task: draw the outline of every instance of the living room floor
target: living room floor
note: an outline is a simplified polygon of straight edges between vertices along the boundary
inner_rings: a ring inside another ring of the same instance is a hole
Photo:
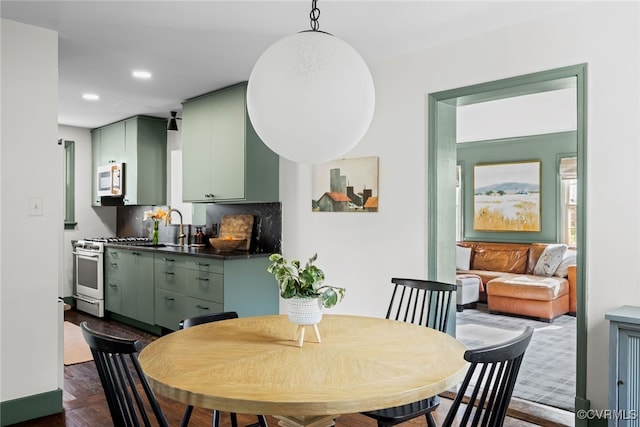
[[[531,343],[525,355],[514,391],[513,397],[573,412],[575,392],[576,325],[576,318],[569,315],[560,316],[550,323],[524,317],[511,316],[488,313],[486,304],[478,303],[475,309],[469,309],[456,313],[456,335],[469,349],[504,340],[516,335],[527,326],[532,326],[535,330]]]

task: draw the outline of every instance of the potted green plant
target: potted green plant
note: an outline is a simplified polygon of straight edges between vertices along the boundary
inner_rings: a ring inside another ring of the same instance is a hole
[[[334,306],[343,299],[346,290],[342,288],[323,284],[325,277],[325,273],[314,264],[317,259],[317,254],[314,254],[303,267],[300,261],[296,260],[287,261],[281,254],[275,253],[268,258],[272,263],[266,270],[273,274],[278,284],[281,296],[286,299],[290,299],[296,297],[304,299],[318,298],[320,303],[324,307],[329,308]]]

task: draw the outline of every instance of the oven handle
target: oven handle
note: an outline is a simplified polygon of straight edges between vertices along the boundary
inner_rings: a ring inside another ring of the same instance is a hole
[[[94,305],[99,304],[99,301],[97,300],[93,300],[85,298],[79,295],[73,295],[73,298],[77,299],[90,304]]]
[[[100,255],[98,254],[92,254],[77,252],[73,251],[72,254],[80,256],[90,257],[95,258],[99,258]]]

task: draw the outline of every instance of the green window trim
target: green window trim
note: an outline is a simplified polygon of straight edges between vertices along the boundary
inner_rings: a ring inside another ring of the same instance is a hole
[[[74,141],[64,140],[65,157],[64,164],[64,198],[65,202],[64,209],[64,229],[66,230],[75,228],[77,224],[75,220],[75,145]]]

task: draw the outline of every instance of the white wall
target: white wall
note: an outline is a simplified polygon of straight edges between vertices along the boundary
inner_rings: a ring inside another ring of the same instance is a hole
[[[91,207],[91,200],[92,193],[91,185],[92,163],[91,140],[90,129],[59,125],[58,130],[58,138],[74,141],[75,159],[75,219],[77,226],[71,230],[65,230],[62,247],[63,259],[63,276],[61,290],[59,295],[64,297],[71,296],[73,292],[73,261],[71,241],[84,238],[95,237],[115,236],[116,230],[116,207]]]
[[[179,210],[183,216],[183,220],[184,224],[193,224],[192,214],[193,210],[191,203],[182,202],[182,133],[181,120],[178,124],[179,131],[167,131],[167,176],[169,177],[167,181],[167,204],[174,208]]]
[[[60,261],[63,221],[63,149],[57,144],[58,52],[56,32],[1,19],[1,108],[0,171],[0,331],[1,344],[0,361],[0,400],[4,401],[56,390],[58,386],[58,375],[62,362],[59,358],[59,336],[58,287],[61,274]],[[27,206],[31,197],[32,204],[38,204],[40,213],[31,216]]]
[[[303,259],[318,251],[318,264],[327,273],[327,282],[347,286],[346,299],[333,311],[383,316],[389,296],[390,278],[396,276],[426,277],[426,164],[427,94],[443,90],[582,63],[588,63],[587,208],[586,276],[588,299],[588,361],[587,396],[595,408],[607,409],[608,354],[608,325],[604,318],[605,311],[624,304],[640,305],[640,280],[638,275],[640,198],[638,165],[640,158],[639,102],[640,42],[639,3],[575,2],[573,8],[559,14],[371,66],[376,88],[376,111],[371,127],[361,143],[345,157],[380,155],[380,187],[379,214],[332,214],[311,212],[311,167],[281,160],[280,192],[283,205],[283,247],[285,256]]]

